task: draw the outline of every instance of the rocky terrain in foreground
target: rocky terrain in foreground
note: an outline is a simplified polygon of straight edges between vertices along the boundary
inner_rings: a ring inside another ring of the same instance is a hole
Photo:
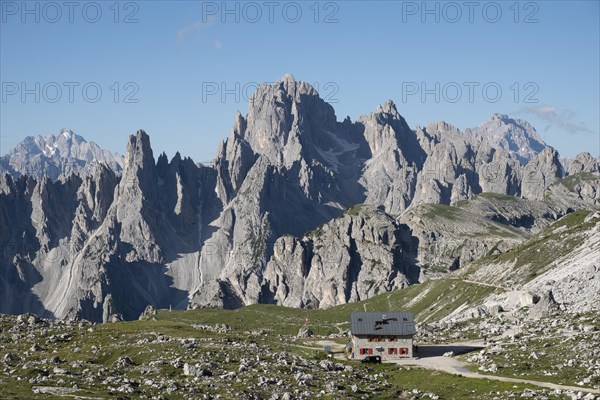
[[[530,307],[523,307],[517,313],[499,312],[459,323],[450,323],[444,322],[423,326],[418,335],[418,341],[422,343],[449,343],[474,340],[482,342],[485,337],[488,347],[460,357],[471,364],[473,371],[505,376],[520,377],[562,384],[600,389],[600,315],[593,313],[570,314],[566,313],[556,313],[549,317],[538,319],[527,318]]]
[[[316,338],[299,338],[289,331],[302,323],[256,327],[268,319],[285,319],[286,308],[263,310],[257,309],[218,316],[215,311],[159,312],[150,309],[141,321],[98,325],[87,322],[44,320],[30,314],[0,317],[0,384],[4,398],[69,398],[174,399],[178,398],[223,399],[399,399],[515,399],[519,398],[554,399],[596,399],[594,395],[581,391],[540,388],[536,386],[485,380],[469,379],[413,367],[387,364],[370,366],[327,357],[318,344],[319,339],[346,342],[343,334],[328,333],[336,330],[335,324],[314,320]],[[548,381],[564,382],[591,387],[599,386],[597,361],[598,317],[581,317],[554,322],[552,331],[546,332],[550,345],[532,343],[546,321],[522,325],[520,332],[505,336],[484,350],[463,356],[481,371]],[[477,321],[461,326],[430,327],[430,333],[419,337],[419,344],[463,339],[470,335],[501,335],[506,330],[505,321],[501,318]],[[559,354],[552,355],[565,335],[579,345],[569,347],[570,356],[558,363]],[[233,324],[213,323],[216,317]]]

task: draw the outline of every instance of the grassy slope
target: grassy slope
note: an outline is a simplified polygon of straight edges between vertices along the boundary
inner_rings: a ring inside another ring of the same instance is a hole
[[[210,324],[223,323],[230,325],[233,329],[246,330],[263,329],[275,334],[296,334],[307,318],[316,335],[326,335],[347,330],[349,326],[349,316],[352,311],[389,311],[408,310],[414,313],[417,321],[433,321],[441,319],[465,303],[473,305],[498,289],[487,286],[464,282],[450,276],[444,278],[427,282],[376,296],[364,301],[337,306],[326,310],[302,309],[289,308],[272,305],[253,305],[235,310],[205,309],[165,312],[159,314],[158,318],[188,324],[201,322]]]
[[[456,235],[459,238],[477,237],[484,233],[490,236],[498,236],[498,239],[508,238],[511,239],[521,239],[525,238],[525,234],[512,226],[493,221],[482,216],[474,213],[467,207],[471,204],[479,199],[482,201],[492,201],[500,203],[519,201],[510,196],[482,194],[474,197],[476,200],[460,201],[453,206],[438,204],[428,204],[421,206],[423,210],[422,217],[432,223],[438,224],[444,220],[451,226],[454,224],[462,225],[466,224],[473,231],[470,233],[463,233]]]
[[[590,211],[576,211],[563,217],[512,250],[501,254],[484,257],[476,261],[463,272],[468,276],[477,270],[499,264],[503,264],[513,269],[510,274],[515,283],[526,283],[551,268],[554,260],[568,254],[581,244],[581,234],[599,223],[599,218],[594,218],[587,222],[584,222]]]

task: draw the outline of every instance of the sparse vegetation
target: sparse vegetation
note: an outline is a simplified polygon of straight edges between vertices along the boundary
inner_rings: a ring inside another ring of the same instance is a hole
[[[352,216],[358,215],[361,210],[363,209],[364,205],[362,204],[357,204],[347,209],[346,212],[349,215],[354,215]]]
[[[577,211],[566,215],[529,239],[507,252],[499,254],[488,253],[488,255],[474,262],[469,269],[470,274],[474,272],[480,267],[492,264],[498,264],[502,263],[511,266],[515,272],[511,276],[517,282],[524,283],[532,279],[550,269],[556,259],[573,251],[577,246],[581,245],[580,233],[589,229],[600,222],[598,217],[585,222],[585,218],[591,213],[588,211]]]
[[[352,362],[328,359],[315,340],[299,340],[295,338],[296,331],[307,319],[318,335],[336,330],[335,342],[345,344],[345,321],[335,322],[336,318],[347,320],[347,311],[355,304],[337,307],[329,310],[301,310],[262,305],[245,307],[235,311],[208,309],[185,311],[161,311],[145,320],[97,325],[61,322],[28,322],[26,318],[0,317],[1,338],[0,355],[5,366],[1,378],[3,398],[33,399],[45,390],[44,398],[63,398],[64,393],[80,397],[125,398],[202,398],[205,394],[212,398],[218,395],[225,399],[260,397],[270,398],[274,391],[286,391],[292,394],[291,398],[367,398],[390,399],[405,398],[434,399],[503,399],[540,389],[535,386],[463,377],[442,372],[389,364],[367,366]],[[477,288],[455,280],[440,283],[432,282],[427,297],[414,308],[417,313],[427,312],[426,303],[435,302],[443,290],[472,291],[471,300],[479,295]],[[395,303],[386,295],[378,296],[375,302],[361,302],[362,306],[381,308],[386,303],[393,308]],[[395,301],[403,301],[406,290],[394,292]],[[566,398],[546,390],[545,394],[548,399]],[[8,353],[19,357],[12,361]],[[198,329],[199,326],[216,329]],[[7,340],[9,336],[18,340]]]
[[[459,220],[459,211],[456,207],[440,204],[427,204],[425,206],[427,210],[423,215],[424,217],[433,219],[434,218],[444,218],[452,220]]]
[[[475,362],[470,369],[475,372],[487,369],[492,365],[496,365],[492,372],[497,375],[520,378],[524,377],[541,381],[551,381],[559,384],[589,387],[600,387],[600,371],[594,369],[598,354],[597,344],[600,338],[598,314],[590,313],[581,314],[564,314],[541,320],[521,320],[515,334],[499,340],[482,354],[475,354],[461,357],[468,361]]]
[[[598,180],[598,175],[590,172],[581,172],[581,173],[570,175],[559,180],[558,182],[554,183],[554,185],[562,185],[566,187],[569,191],[574,191],[576,186],[581,183],[585,181],[591,182]]]

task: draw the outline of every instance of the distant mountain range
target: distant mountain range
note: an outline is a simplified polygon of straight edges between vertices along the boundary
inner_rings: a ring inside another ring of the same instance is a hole
[[[312,86],[287,75],[272,85],[261,85],[250,100],[247,116],[237,115],[228,138],[220,144],[214,164],[203,166],[177,154],[170,160],[162,153],[155,162],[148,135],[142,130],[129,137],[124,160],[66,131],[51,139],[29,138],[1,160],[12,169],[0,179],[0,242],[3,247],[0,267],[0,312],[15,313],[30,311],[52,317],[71,317],[99,321],[137,318],[148,305],[179,308],[206,306],[232,308],[259,302],[318,308],[359,300],[459,268],[493,252],[505,253],[572,210],[600,208],[600,170],[598,161],[585,152],[576,157],[565,172],[557,152],[545,143],[527,122],[495,114],[479,127],[462,132],[445,121],[411,129],[390,100],[356,121],[338,121],[331,105],[322,100]],[[84,161],[75,176],[59,161],[65,157]],[[38,178],[48,173],[47,159],[61,166],[56,176]],[[481,201],[481,193],[504,196],[500,202]],[[447,248],[459,242],[460,252],[448,254]],[[28,164],[29,152],[41,161]]]
[[[478,138],[483,141],[487,141],[491,147],[501,149],[508,152],[512,158],[518,160],[521,164],[525,164],[548,146],[544,142],[533,127],[526,121],[518,119],[513,119],[506,115],[495,113],[486,121],[477,128],[467,129],[464,133]]]
[[[47,175],[51,180],[57,180],[61,175],[67,176],[73,173],[83,175],[90,175],[92,168],[90,164],[96,162],[105,164],[120,174],[123,164],[123,156],[103,149],[93,142],[88,142],[82,137],[67,129],[63,129],[57,136],[51,135],[45,136],[27,137],[8,153],[0,158],[0,174],[9,173],[16,177],[24,175],[40,178]]]

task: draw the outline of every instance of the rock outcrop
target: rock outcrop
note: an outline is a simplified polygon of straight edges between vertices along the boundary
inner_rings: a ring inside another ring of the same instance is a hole
[[[545,291],[540,297],[539,301],[533,305],[530,309],[528,314],[528,318],[533,319],[547,318],[560,311],[559,305],[555,300],[553,296],[552,291]]]
[[[577,155],[570,163],[567,169],[568,175],[574,175],[578,173],[585,172],[600,173],[600,162],[592,157],[590,153],[586,152],[582,152]]]
[[[558,153],[554,150],[547,148],[538,154],[524,167],[523,171],[521,195],[526,198],[538,200],[543,199],[545,189],[562,177],[562,167],[559,160]]]
[[[464,265],[487,255],[503,253],[516,246],[533,233],[538,232],[564,214],[566,210],[541,202],[530,201],[511,196],[484,193],[476,196],[468,201],[461,201],[453,206],[434,204],[421,205],[410,209],[399,217],[399,221],[409,227],[416,240],[417,247],[412,249],[412,253],[416,258],[424,276],[434,276],[460,268]]]
[[[566,210],[589,209],[595,209],[600,207],[600,173],[588,172],[580,172],[565,177],[557,181],[546,189],[543,195],[546,202],[558,205]]]
[[[263,300],[274,301],[285,306],[323,308],[365,299],[374,295],[394,289],[401,288],[418,281],[419,271],[415,259],[410,259],[411,237],[408,229],[380,210],[367,206],[354,206],[343,215],[330,222],[318,227],[301,238],[286,236],[279,238],[274,245],[274,253],[264,272]]]
[[[388,100],[383,106],[378,107],[375,113],[360,118],[357,123],[368,144],[368,152],[371,156],[364,164],[364,170],[360,181],[367,191],[364,203],[382,205],[386,211],[392,215],[398,215],[409,207],[414,197],[416,188],[418,172],[422,169],[426,154],[420,147],[416,134],[408,126],[405,120],[401,117],[392,101]]]

